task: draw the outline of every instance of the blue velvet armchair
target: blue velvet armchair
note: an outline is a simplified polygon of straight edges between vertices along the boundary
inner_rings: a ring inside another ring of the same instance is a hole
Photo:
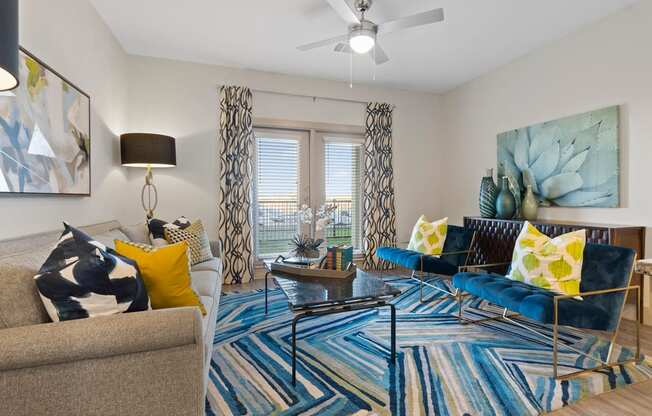
[[[462,298],[467,293],[503,308],[503,314],[489,319],[503,319],[531,331],[552,342],[553,354],[553,374],[556,379],[568,379],[582,373],[625,363],[611,363],[611,355],[621,321],[627,294],[634,290],[640,298],[640,290],[638,286],[630,286],[636,254],[633,250],[620,247],[592,244],[587,244],[585,248],[580,289],[581,301],[572,296],[560,295],[547,290],[509,279],[504,276],[492,273],[460,272],[453,277],[453,286],[458,289],[459,319],[467,323],[475,323],[488,320],[468,321],[463,318]],[[586,329],[611,332],[611,345],[605,360],[587,354],[568,345],[562,347],[588,357],[600,363],[600,366],[558,376],[558,357],[559,343],[558,330],[560,325]],[[552,338],[520,322],[512,320],[509,311],[542,324],[552,325]],[[627,361],[635,361],[640,359],[639,323],[640,317],[640,302],[637,302],[636,351],[635,358]]]
[[[415,251],[394,247],[380,247],[375,254],[382,260],[402,267],[412,271],[412,279],[419,281],[420,285],[420,298],[423,303],[423,285],[427,286],[452,296],[456,296],[456,293],[434,285],[428,281],[424,281],[424,274],[434,274],[436,280],[440,280],[444,277],[451,277],[467,266],[472,250],[475,235],[474,231],[468,230],[462,227],[449,224],[442,254],[438,256],[426,255]]]

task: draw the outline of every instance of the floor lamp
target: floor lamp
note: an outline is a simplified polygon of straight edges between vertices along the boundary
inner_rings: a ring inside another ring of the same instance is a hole
[[[146,168],[145,183],[141,191],[141,203],[148,219],[152,218],[158,203],[158,196],[157,189],[153,182],[152,168],[167,168],[176,166],[176,154],[175,139],[169,136],[157,134],[143,133],[130,133],[121,135],[120,139],[121,147],[121,160],[122,166],[133,167]]]

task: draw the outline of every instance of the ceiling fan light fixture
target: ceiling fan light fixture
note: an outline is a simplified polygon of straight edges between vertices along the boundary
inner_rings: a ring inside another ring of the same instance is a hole
[[[370,51],[375,46],[376,40],[376,35],[377,31],[376,26],[368,22],[364,21],[359,25],[353,27],[350,33],[349,40],[349,45],[353,51],[359,54],[364,54]]]

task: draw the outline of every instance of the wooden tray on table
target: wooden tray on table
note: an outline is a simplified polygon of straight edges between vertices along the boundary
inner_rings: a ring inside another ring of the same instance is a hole
[[[273,271],[295,276],[310,278],[328,278],[347,279],[355,276],[357,272],[356,266],[352,263],[349,264],[346,270],[341,270],[324,269],[322,267],[325,262],[325,258],[323,258],[317,262],[312,263],[308,265],[302,265],[294,263],[288,263],[284,261],[286,259],[282,256],[279,256],[275,261],[270,263],[270,270]]]

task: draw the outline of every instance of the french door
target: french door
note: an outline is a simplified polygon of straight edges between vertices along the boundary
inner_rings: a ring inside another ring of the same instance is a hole
[[[291,239],[298,233],[311,234],[310,226],[299,222],[298,213],[301,206],[310,206],[315,210],[325,204],[336,206],[330,217],[331,222],[326,228],[317,232],[317,236],[325,239],[328,245],[340,244],[351,245],[357,250],[362,245],[361,226],[361,189],[363,169],[363,139],[360,135],[322,132],[314,130],[292,130],[255,128],[256,137],[254,195],[254,229],[256,254],[260,258],[268,258],[287,253]]]
[[[279,254],[286,254],[291,240],[296,234],[306,232],[305,225],[300,224],[298,218],[299,207],[310,202],[309,183],[309,132],[286,130],[255,129],[256,138],[254,196],[254,229],[256,254],[260,258],[273,257]]]

